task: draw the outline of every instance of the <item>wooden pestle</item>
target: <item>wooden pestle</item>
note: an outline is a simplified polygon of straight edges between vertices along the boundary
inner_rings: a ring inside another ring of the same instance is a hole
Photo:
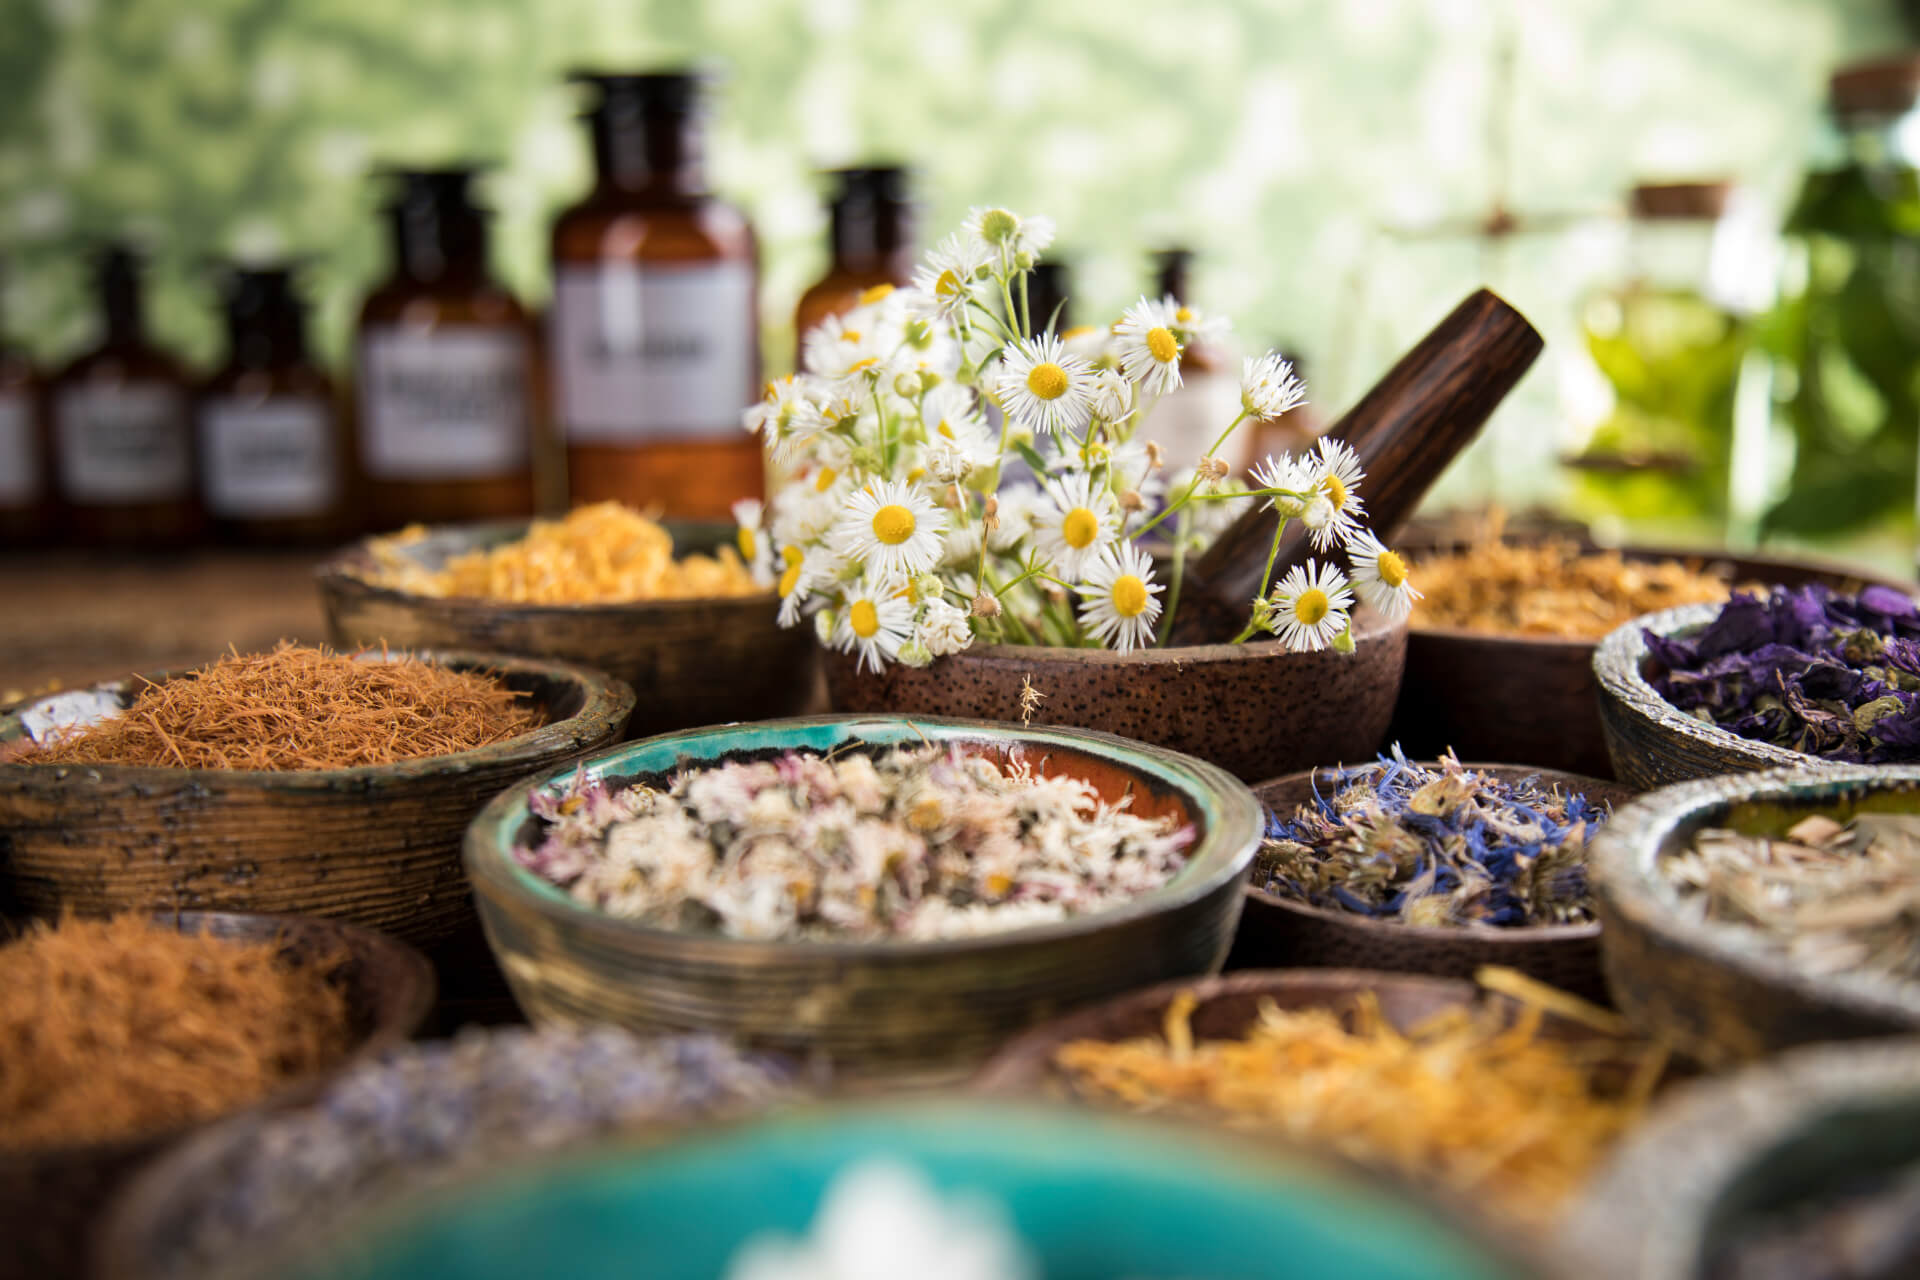
[[[1385,539],[1404,522],[1443,470],[1471,440],[1543,349],[1543,339],[1520,313],[1484,287],[1469,296],[1402,358],[1326,434],[1347,443],[1357,454],[1367,476],[1360,487],[1369,525]],[[1171,644],[1197,644],[1228,640],[1243,627],[1252,601],[1272,584],[1262,576],[1278,515],[1264,508],[1244,513],[1198,561],[1188,566]],[[1305,529],[1296,519],[1282,537],[1272,573],[1274,580],[1313,555]]]

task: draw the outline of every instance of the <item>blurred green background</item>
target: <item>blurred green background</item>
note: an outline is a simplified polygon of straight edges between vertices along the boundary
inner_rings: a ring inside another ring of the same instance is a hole
[[[199,362],[217,355],[214,297],[196,262],[223,253],[309,255],[321,349],[337,363],[359,295],[384,271],[385,243],[367,170],[379,162],[498,161],[484,194],[498,212],[495,259],[507,281],[536,303],[546,297],[546,226],[587,183],[587,156],[567,69],[639,67],[691,56],[725,67],[712,125],[711,169],[717,188],[749,209],[761,233],[769,364],[786,362],[792,302],[823,264],[818,168],[877,157],[920,166],[927,240],[985,201],[1055,216],[1086,320],[1117,309],[1146,285],[1145,248],[1178,240],[1200,249],[1198,300],[1229,311],[1250,344],[1282,343],[1306,356],[1315,402],[1335,413],[1469,287],[1487,279],[1537,321],[1552,343],[1546,358],[1441,496],[1523,503],[1562,484],[1553,460],[1579,443],[1574,403],[1592,372],[1574,326],[1580,295],[1612,262],[1606,211],[1635,178],[1732,176],[1776,213],[1790,200],[1816,134],[1826,74],[1837,61],[1906,44],[1899,7],[1882,0],[1188,0],[699,0],[0,0],[0,228],[6,333],[49,362],[78,348],[91,332],[79,252],[92,237],[130,232],[155,247],[152,318],[157,334]],[[1482,215],[1496,192],[1501,146],[1511,154],[1505,192],[1515,212],[1578,210],[1595,216],[1491,247],[1462,235],[1407,239],[1380,229]]]

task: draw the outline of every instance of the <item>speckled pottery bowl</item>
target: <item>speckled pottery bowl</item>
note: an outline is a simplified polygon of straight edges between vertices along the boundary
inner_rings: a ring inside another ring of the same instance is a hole
[[[590,757],[584,766],[590,776],[660,785],[678,769],[730,760],[772,758],[793,751],[951,743],[1002,762],[1021,760],[1043,774],[1081,777],[1109,802],[1131,793],[1131,812],[1150,817],[1172,814],[1198,831],[1184,868],[1165,885],[1111,910],[985,936],[941,941],[755,941],[658,929],[588,907],[520,865],[512,850],[535,841],[541,828],[527,806],[535,789],[563,789],[574,772],[547,773],[498,796],[470,826],[465,858],[488,939],[522,1008],[536,1021],[608,1021],[637,1030],[713,1030],[798,1056],[823,1056],[841,1077],[933,1082],[965,1072],[1009,1036],[1049,1016],[1140,985],[1217,970],[1230,944],[1261,828],[1261,808],[1248,790],[1217,766],[1098,733],[929,718],[825,717],[703,729],[639,741]]]
[[[1658,869],[1662,859],[1685,848],[1697,830],[1713,825],[1780,833],[1804,817],[1821,812],[1842,820],[1856,811],[1920,812],[1920,767],[1828,765],[1815,772],[1781,770],[1693,782],[1650,794],[1620,808],[1590,846],[1590,863],[1606,976],[1619,1009],[1640,1026],[1708,1066],[1721,1066],[1810,1042],[1920,1032],[1920,984],[1862,972],[1811,977],[1754,931],[1728,922],[1694,922],[1682,910],[1678,895]]]
[[[1920,1167],[1920,1041],[1909,1039],[1803,1048],[1737,1072],[1684,1086],[1671,1094],[1614,1154],[1572,1215],[1561,1241],[1568,1256],[1578,1257],[1591,1280],[1700,1280],[1727,1246],[1791,1221],[1796,1213],[1880,1178],[1894,1178]],[[1828,1249],[1873,1257],[1872,1246],[1856,1232],[1852,1239],[1829,1238]],[[1880,1234],[1901,1233],[1911,1242],[1912,1226],[1882,1222]],[[1807,1274],[1805,1261],[1791,1270],[1775,1269],[1776,1276]]]
[[[838,712],[953,716],[1005,721],[1022,721],[1021,691],[1028,679],[1041,698],[1031,715],[1031,724],[1073,726],[1124,736],[1209,760],[1249,783],[1335,759],[1367,758],[1381,746],[1399,690],[1407,643],[1406,627],[1363,607],[1355,615],[1356,652],[1288,653],[1278,641],[1190,646],[1117,653],[1109,650],[980,644],[918,670],[894,663],[878,675],[857,670],[853,655],[830,652],[823,655],[830,701]]]
[[[650,1280],[707,1280],[726,1275],[742,1244],[765,1235],[805,1236],[835,1175],[876,1160],[905,1165],[928,1179],[942,1199],[973,1193],[1003,1205],[1009,1224],[1049,1280],[1190,1277],[1194,1280],[1280,1280],[1284,1277],[1337,1276],[1344,1280],[1513,1280],[1542,1274],[1505,1246],[1485,1243],[1464,1225],[1387,1183],[1299,1155],[1162,1123],[1040,1106],[976,1101],[829,1107],[694,1135],[669,1145],[614,1145],[546,1164],[501,1171],[401,1205],[375,1207],[344,1230],[316,1233],[311,1246],[242,1272],[255,1280],[503,1280],[546,1274],[578,1280],[631,1280],[639,1258]],[[895,1253],[896,1267],[870,1271],[907,1277],[926,1273]]]
[[[808,709],[817,681],[812,636],[806,628],[779,629],[775,595],[574,605],[527,605],[466,598],[429,598],[375,585],[365,577],[376,565],[367,539],[346,548],[319,570],[318,581],[331,642],[341,646],[438,647],[512,653],[576,663],[609,673],[633,687],[637,700],[629,731],[635,737],[707,724],[795,715]],[[453,555],[503,544],[526,535],[527,520],[433,527],[406,550],[424,566],[437,568]],[[711,551],[734,536],[730,524],[669,524],[677,554]]]
[[[1828,763],[1819,757],[1746,738],[1680,710],[1654,690],[1649,680],[1651,661],[1642,630],[1673,637],[1706,627],[1718,614],[1722,606],[1710,603],[1676,608],[1638,618],[1608,634],[1594,653],[1593,670],[1599,686],[1599,712],[1615,777],[1637,789],[1650,790],[1672,783],[1766,769],[1821,767]]]
[[[1482,965],[1505,965],[1546,983],[1600,1003],[1608,1001],[1600,966],[1600,926],[1596,923],[1502,927],[1485,926],[1455,927],[1410,925],[1310,905],[1263,888],[1260,868],[1255,865],[1229,966],[1236,969],[1312,967],[1364,969],[1414,973],[1437,978],[1471,979]],[[1512,782],[1531,777],[1618,807],[1637,793],[1617,783],[1549,770],[1510,765],[1468,764],[1471,768]],[[1333,770],[1307,770],[1256,786],[1255,795],[1273,812],[1285,817],[1312,800],[1314,780]]]

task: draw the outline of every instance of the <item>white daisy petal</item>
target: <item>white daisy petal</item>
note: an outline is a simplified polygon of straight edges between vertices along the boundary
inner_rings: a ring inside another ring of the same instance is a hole
[[[1072,582],[1081,579],[1095,560],[1119,533],[1118,506],[1109,489],[1095,485],[1088,472],[1071,472],[1046,487],[1047,501],[1034,513],[1031,524],[1034,547],[1059,576]]]
[[[1275,588],[1271,596],[1273,607],[1270,625],[1288,649],[1297,652],[1321,650],[1331,644],[1348,626],[1352,595],[1346,578],[1333,566],[1311,561],[1305,566],[1292,569]]]
[[[1037,432],[1083,432],[1090,423],[1096,386],[1093,369],[1084,361],[1067,354],[1058,337],[1045,332],[1033,340],[1012,343],[1002,355],[1002,369],[994,387],[1002,408],[1015,422]]]
[[[1180,364],[1184,345],[1176,333],[1172,308],[1161,302],[1153,302],[1143,297],[1133,306],[1129,307],[1113,331],[1121,370],[1127,378],[1138,383],[1148,395],[1163,394],[1181,386]]]
[[[1266,420],[1278,417],[1305,402],[1305,388],[1295,374],[1292,365],[1274,352],[1257,358],[1249,357],[1243,362],[1242,405],[1249,415],[1256,420]]]
[[[1290,518],[1303,516],[1317,487],[1318,475],[1312,463],[1289,454],[1269,457],[1254,466],[1251,473],[1255,488],[1284,490],[1302,496],[1269,495],[1266,506]]]
[[[1344,443],[1324,436],[1318,442],[1318,455],[1314,460],[1315,486],[1331,508],[1331,515],[1318,527],[1308,520],[1316,548],[1324,552],[1338,542],[1344,544],[1361,528],[1360,520],[1365,514],[1365,505],[1357,491],[1365,476],[1357,455]]]
[[[1359,530],[1347,540],[1346,549],[1353,572],[1353,582],[1360,599],[1378,612],[1396,621],[1406,618],[1421,594],[1411,583],[1404,559],[1381,543],[1370,531]]]
[[[833,646],[843,652],[855,652],[859,655],[858,670],[879,673],[911,637],[914,609],[899,581],[890,577],[872,579],[864,577],[847,589],[843,605],[837,612],[833,633]]]
[[[904,577],[925,572],[939,563],[946,516],[922,490],[908,484],[887,480],[877,480],[849,495],[829,538],[838,553],[863,566],[869,574],[882,573]]]
[[[1150,645],[1162,605],[1157,596],[1164,588],[1152,580],[1152,563],[1146,554],[1133,544],[1123,542],[1104,549],[1091,565],[1083,583],[1074,589],[1084,597],[1077,613],[1089,636],[1122,653]]]

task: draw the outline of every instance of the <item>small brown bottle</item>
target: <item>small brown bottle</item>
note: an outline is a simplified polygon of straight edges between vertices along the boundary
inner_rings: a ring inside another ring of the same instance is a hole
[[[868,290],[885,285],[904,286],[911,281],[914,259],[907,170],[898,166],[843,169],[830,174],[838,184],[829,208],[830,263],[826,274],[803,294],[796,309],[795,339],[803,344],[806,333],[826,318],[852,310]]]
[[[554,291],[549,347],[557,418],[565,439],[570,497],[576,503],[613,499],[683,518],[725,518],[733,501],[763,492],[764,474],[759,441],[741,427],[741,411],[759,395],[757,249],[746,216],[706,192],[701,162],[700,79],[692,73],[576,77],[597,86],[600,99],[589,116],[597,180],[587,198],[561,215],[553,230]]]
[[[532,461],[539,393],[536,327],[514,297],[489,274],[486,216],[470,199],[471,169],[398,172],[399,194],[389,206],[394,248],[393,272],[362,305],[357,332],[357,452],[363,480],[361,505],[376,527],[507,518],[530,514],[535,503]]]
[[[220,537],[250,544],[285,544],[338,539],[350,532],[346,486],[349,473],[347,440],[332,382],[308,355],[305,306],[294,292],[289,269],[276,267],[231,270],[224,283],[228,341],[228,362],[202,384],[196,407],[202,499]]]
[[[55,507],[49,474],[47,429],[40,383],[32,364],[25,354],[0,340],[0,548],[42,544],[56,537]]]
[[[1196,465],[1240,411],[1238,382],[1229,366],[1229,353],[1203,338],[1189,343],[1180,359],[1182,386],[1161,397],[1144,429],[1164,450],[1170,472]],[[1182,309],[1191,302],[1189,274],[1193,253],[1177,246],[1154,253],[1155,299],[1171,298]],[[1236,429],[1215,455],[1239,473],[1254,459],[1259,424],[1246,422]]]
[[[130,249],[114,245],[96,259],[95,278],[105,330],[102,342],[61,369],[49,388],[57,488],[71,536],[81,543],[145,548],[179,546],[200,537],[205,521],[195,494],[195,467],[188,378],[173,357],[150,343],[144,333],[138,259]]]

